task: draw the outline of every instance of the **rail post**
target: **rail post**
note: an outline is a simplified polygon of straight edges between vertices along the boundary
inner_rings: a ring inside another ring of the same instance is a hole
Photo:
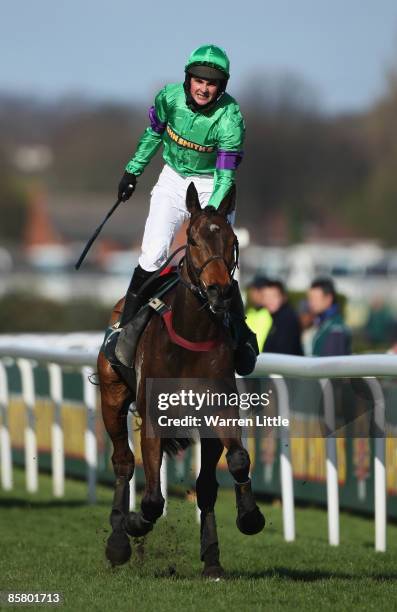
[[[35,427],[35,392],[32,362],[27,359],[21,357],[17,362],[21,375],[23,401],[25,406],[26,420],[25,431],[24,435],[25,441],[25,464],[26,486],[27,491],[33,493],[38,492],[38,454],[37,441]]]
[[[371,391],[374,402],[375,442],[374,471],[374,493],[375,515],[375,550],[379,552],[386,552],[386,523],[387,519],[386,496],[386,476],[385,453],[385,402],[383,392],[380,383],[376,378],[370,377],[364,377],[366,382]]]
[[[3,490],[11,490],[13,487],[12,462],[12,451],[10,434],[9,430],[8,409],[9,404],[8,387],[8,379],[6,369],[2,361],[0,361],[0,412],[1,416],[0,437],[0,442],[1,478],[1,482]]]
[[[339,545],[340,541],[339,512],[339,496],[338,479],[337,450],[335,434],[335,410],[334,395],[331,380],[323,378],[319,381],[322,389],[324,412],[324,419],[327,430],[326,445],[326,478],[327,492],[328,526],[328,532],[329,544],[335,546]]]
[[[163,512],[163,516],[167,516],[168,496],[168,482],[167,465],[168,461],[167,454],[164,452],[162,456],[162,459],[160,471],[160,483],[161,491],[165,501]]]
[[[53,492],[54,496],[59,498],[64,496],[65,478],[64,438],[62,424],[62,404],[63,394],[62,371],[60,365],[51,362],[48,366],[50,386],[50,394],[54,407],[54,416],[51,428],[51,448],[52,476]]]
[[[135,466],[133,475],[130,481],[129,486],[130,493],[129,500],[129,510],[134,511],[136,507],[136,466]],[[129,411],[127,417],[128,439],[129,445],[132,452],[134,453],[134,441],[133,436],[134,416]]]
[[[90,378],[94,373],[93,368],[85,366],[81,371],[83,382],[83,389],[84,401],[87,411],[87,422],[85,434],[85,457],[87,465],[87,475],[88,497],[89,503],[96,503],[96,497],[97,465],[98,464],[97,453],[96,426],[96,387],[90,382]]]
[[[293,472],[292,468],[289,433],[285,431],[281,427],[280,442],[281,447],[280,456],[280,474],[281,484],[282,506],[283,520],[284,538],[288,543],[295,540],[294,494],[293,489]],[[287,385],[283,377],[276,374],[271,374],[270,377],[273,381],[277,392],[277,403],[279,416],[283,419],[290,419],[289,400]]]

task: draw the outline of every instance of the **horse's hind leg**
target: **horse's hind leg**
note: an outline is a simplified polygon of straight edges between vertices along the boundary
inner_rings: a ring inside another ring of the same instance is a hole
[[[144,417],[142,420],[141,439],[141,448],[146,481],[144,493],[141,504],[141,508],[140,512],[130,512],[126,521],[126,529],[129,534],[134,537],[138,537],[143,536],[153,529],[154,524],[163,513],[164,505],[165,501],[162,495],[160,483],[160,471],[163,451],[162,446],[162,440],[159,438],[148,438],[146,434],[146,421]]]
[[[201,513],[200,544],[200,555],[201,559],[204,563],[203,576],[213,578],[219,578],[224,574],[223,569],[220,563],[220,557],[215,515],[214,509],[217,497],[218,483],[216,479],[216,467],[223,451],[223,445],[218,438],[203,438],[201,441],[201,466],[199,475],[196,482],[197,503]]]
[[[102,413],[105,427],[112,441],[114,450],[112,457],[112,461],[116,479],[110,522],[113,531],[107,541],[106,556],[112,565],[119,565],[128,561],[131,555],[131,548],[125,526],[125,520],[129,510],[129,482],[133,475],[135,466],[134,457],[128,443],[128,434],[127,423],[128,409],[130,402],[130,390],[119,378],[101,353],[98,360],[98,368],[100,384]]]
[[[243,446],[240,438],[226,438],[222,440],[225,446],[228,450],[226,457],[229,470],[235,481],[235,488],[237,512],[237,516],[236,523],[239,530],[246,535],[253,535],[258,533],[265,527],[265,519],[256,503],[255,499],[251,486],[251,481],[249,477],[250,461],[249,454]]]

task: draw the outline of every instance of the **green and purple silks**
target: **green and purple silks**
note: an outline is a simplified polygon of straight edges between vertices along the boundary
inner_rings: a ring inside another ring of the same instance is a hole
[[[183,83],[166,85],[156,96],[155,103],[149,110],[150,126],[146,129],[139,142],[135,154],[126,167],[127,171],[139,176],[163,143],[163,157],[166,163],[182,176],[214,175],[214,185],[209,204],[217,208],[233,184],[236,170],[242,158],[245,127],[238,103],[228,94],[223,93],[215,105],[207,113],[193,110],[188,107]],[[219,57],[212,58],[213,51],[216,47],[208,46],[206,53],[209,65],[220,66],[228,74],[229,65],[226,54],[222,64]],[[194,58],[194,52],[189,60],[188,65],[203,61],[202,57]]]

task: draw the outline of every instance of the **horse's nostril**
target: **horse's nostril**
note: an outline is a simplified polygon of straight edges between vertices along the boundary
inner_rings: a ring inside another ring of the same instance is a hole
[[[218,296],[221,292],[219,285],[215,284],[211,285],[210,284],[207,288],[207,291],[208,295],[213,296]]]
[[[216,301],[217,303],[222,304],[229,300],[231,294],[230,289],[231,291],[231,286],[222,286],[218,284],[214,284],[207,287],[207,294],[208,298],[212,301]]]

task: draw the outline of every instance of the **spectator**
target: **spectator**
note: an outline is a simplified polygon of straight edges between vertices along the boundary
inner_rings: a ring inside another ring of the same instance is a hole
[[[301,330],[301,342],[304,354],[307,355],[312,355],[312,351],[313,337],[316,331],[313,326],[315,317],[310,308],[307,299],[303,299],[299,301],[297,312]]]
[[[262,352],[281,353],[295,355],[303,355],[303,352],[300,338],[301,332],[298,316],[288,301],[288,297],[283,283],[278,280],[271,280],[269,279],[261,291],[262,299],[262,303],[269,311],[273,319],[273,323],[265,342]]]
[[[258,343],[259,351],[262,352],[266,338],[272,325],[272,318],[268,310],[263,306],[262,299],[262,291],[267,282],[266,277],[256,277],[248,287],[247,290],[247,299],[246,322],[252,331],[256,334]]]
[[[368,318],[365,329],[368,340],[375,347],[387,344],[388,341],[393,329],[394,319],[393,315],[390,309],[387,305],[382,297],[377,297],[372,301]]]
[[[344,322],[338,305],[336,299],[336,292],[333,281],[328,278],[322,277],[314,280],[308,292],[308,300],[310,309],[316,317],[315,322],[316,331],[313,338],[312,353],[315,356],[321,356],[346,355],[351,353],[351,334]]]

